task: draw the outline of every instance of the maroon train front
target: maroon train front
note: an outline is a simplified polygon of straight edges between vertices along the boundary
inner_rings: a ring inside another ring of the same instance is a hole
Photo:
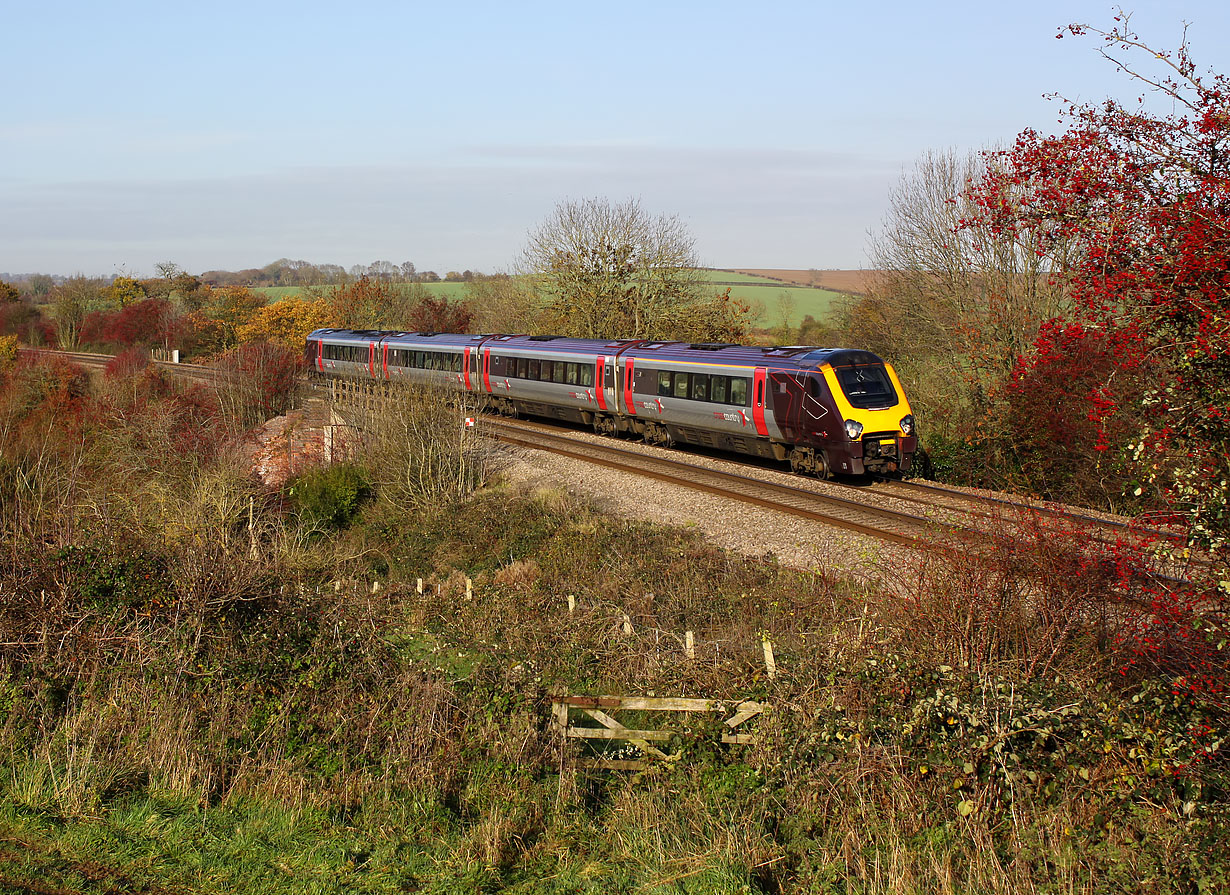
[[[819,475],[907,472],[918,443],[908,399],[892,366],[868,351],[797,346],[763,348],[714,343],[585,340],[554,336],[478,335],[320,329],[307,336],[306,357],[318,375],[440,384],[485,395],[496,412],[519,413],[586,424],[601,433],[637,436],[656,444],[686,443],[789,462],[795,471]]]

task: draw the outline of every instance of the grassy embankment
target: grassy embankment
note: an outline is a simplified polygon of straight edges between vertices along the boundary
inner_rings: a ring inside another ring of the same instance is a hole
[[[185,394],[149,372],[131,371],[92,385],[67,368],[23,367],[8,381],[0,417],[0,495],[6,547],[0,559],[0,890],[23,892],[830,892],[1215,891],[1229,882],[1224,752],[1224,702],[1129,661],[1132,615],[1110,599],[1113,569],[1087,559],[1080,536],[1039,530],[1032,543],[928,557],[911,578],[870,585],[723,553],[690,532],[617,519],[565,494],[507,486],[480,442],[452,433],[453,416],[411,396],[379,421],[350,464],[311,472],[284,489],[262,489],[249,478],[206,394]],[[670,745],[678,759],[642,774],[584,771],[548,728],[549,693],[555,691],[755,698],[772,704],[758,746],[718,747],[710,721]],[[765,677],[760,638],[776,643],[779,677]],[[695,630],[698,656],[687,658],[677,637]]]

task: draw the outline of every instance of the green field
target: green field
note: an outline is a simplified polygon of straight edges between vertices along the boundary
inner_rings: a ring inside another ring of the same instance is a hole
[[[748,303],[756,313],[755,327],[770,328],[780,326],[783,321],[796,328],[809,315],[818,320],[827,316],[841,293],[820,288],[792,285],[762,277],[723,271],[704,270],[705,278],[714,285],[714,290],[723,291],[729,286],[732,296]],[[454,300],[463,300],[467,294],[467,283],[440,283],[422,284],[432,294]],[[252,291],[266,297],[270,301],[276,301],[291,295],[314,291],[306,287],[283,286],[279,287],[256,287]],[[331,287],[315,287],[319,290],[326,290]]]

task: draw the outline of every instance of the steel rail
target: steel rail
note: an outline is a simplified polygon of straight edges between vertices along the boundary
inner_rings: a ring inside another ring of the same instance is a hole
[[[922,540],[915,535],[902,533],[901,529],[916,531],[936,529],[936,523],[913,515],[801,489],[723,471],[706,468],[671,458],[659,458],[611,445],[596,444],[504,420],[486,420],[482,426],[498,440],[535,450],[542,450],[785,513],[901,544],[916,546]],[[779,500],[766,496],[766,492],[780,495]]]

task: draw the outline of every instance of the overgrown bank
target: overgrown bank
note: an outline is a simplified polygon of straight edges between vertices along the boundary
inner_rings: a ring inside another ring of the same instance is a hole
[[[430,430],[409,424],[360,449],[349,466],[312,473],[282,491],[259,489],[233,461],[223,400],[182,394],[147,370],[120,370],[98,385],[63,367],[25,366],[6,380],[0,460],[5,548],[0,563],[0,759],[3,763],[0,880],[15,891],[656,891],[660,892],[1213,891],[1226,884],[1225,658],[1216,613],[1134,612],[1117,596],[1133,579],[1054,531],[994,554],[930,557],[904,596],[724,554],[691,534],[605,516],[563,495],[489,485],[466,497],[455,476],[412,480],[387,474],[466,442],[422,443],[397,434]],[[720,747],[704,724],[670,748],[682,758],[643,775],[584,771],[548,728],[550,691],[756,698],[772,705],[757,746]],[[765,678],[761,636],[776,643],[779,677]],[[461,453],[455,462],[478,473],[488,457]],[[178,450],[189,432],[206,439],[210,449]],[[675,638],[695,631],[695,659]]]

